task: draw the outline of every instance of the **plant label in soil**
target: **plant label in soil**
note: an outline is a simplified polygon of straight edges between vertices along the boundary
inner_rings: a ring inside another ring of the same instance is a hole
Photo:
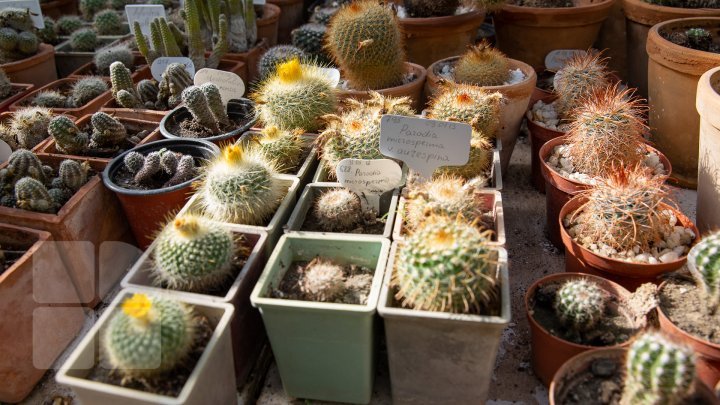
[[[569,59],[577,55],[579,56],[586,55],[588,51],[577,49],[557,49],[559,50],[554,50],[548,53],[545,58],[545,68],[550,71],[556,72],[563,68]]]
[[[266,4],[266,0],[253,0],[253,4],[256,5],[264,5]]]
[[[2,0],[0,3],[0,9],[8,8],[10,7],[24,9],[29,9],[32,21],[35,27],[41,29],[45,27],[44,20],[39,2],[39,0]]]
[[[334,68],[320,68],[320,70],[323,74],[327,76],[330,81],[331,79],[332,87],[337,87],[340,81],[340,72],[338,69]]]
[[[389,115],[384,115],[381,120],[380,151],[383,155],[401,160],[424,177],[430,178],[435,170],[442,166],[454,166],[467,164],[469,158],[470,144],[472,130],[470,125],[464,123],[434,120],[412,117]]]
[[[198,70],[194,77],[194,84],[198,86],[209,82],[215,84],[220,91],[223,103],[227,105],[230,99],[241,99],[245,92],[245,85],[242,79],[237,74],[230,72],[207,68]]]
[[[388,159],[344,159],[338,163],[336,170],[336,175],[339,183],[344,187],[352,191],[362,197],[361,202],[365,209],[374,209],[378,213],[380,208],[379,204],[381,195],[386,192],[398,187],[402,184],[402,171],[399,165],[395,161]]]
[[[0,163],[2,163],[8,160],[10,155],[12,154],[12,150],[10,146],[5,142],[1,140],[0,141]]]
[[[150,23],[156,18],[165,18],[166,16],[164,5],[157,4],[159,5],[126,5],[125,10],[131,31],[135,21],[139,23],[142,32],[146,35],[150,35]]]
[[[151,72],[154,79],[158,81],[158,82],[162,80],[162,75],[169,65],[173,63],[179,63],[183,64],[192,78],[195,74],[195,69],[194,64],[190,58],[184,57],[159,57],[152,62],[151,68]]]

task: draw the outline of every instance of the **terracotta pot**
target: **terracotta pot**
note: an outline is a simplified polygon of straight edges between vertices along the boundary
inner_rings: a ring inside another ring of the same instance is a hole
[[[262,39],[263,38],[267,39],[269,47],[277,44],[278,38],[278,34],[279,20],[281,12],[280,7],[269,3],[263,4],[263,17],[256,20],[257,30],[257,37]]]
[[[41,2],[40,5],[43,16],[50,17],[54,19],[57,19],[65,15],[73,15],[77,14],[78,7],[77,9],[78,2],[75,0],[55,0],[47,2]]]
[[[686,262],[685,256],[671,262],[654,264],[640,263],[631,263],[598,255],[578,244],[570,237],[562,223],[563,219],[568,215],[573,213],[588,199],[581,195],[572,198],[563,206],[557,219],[560,228],[561,236],[565,248],[566,272],[578,272],[600,276],[617,283],[626,288],[631,292],[641,285],[648,282],[658,284],[660,283],[659,276],[680,269]],[[661,204],[661,208],[672,211],[683,226],[692,230],[696,236],[692,243],[697,242],[699,233],[696,227],[688,217],[678,210],[666,204]]]
[[[11,225],[0,224],[0,242],[4,249],[26,251],[18,260],[0,275],[0,337],[3,343],[0,347],[0,377],[3,382],[0,386],[0,401],[13,403],[20,402],[30,393],[35,385],[74,339],[86,320],[83,311],[78,305],[79,299],[50,233]]]
[[[520,127],[532,93],[535,88],[537,78],[534,68],[520,61],[509,59],[509,66],[511,70],[520,69],[527,77],[521,82],[507,85],[491,86],[481,86],[489,92],[499,91],[504,97],[506,101],[501,105],[500,116],[501,127],[497,134],[497,138],[503,144],[500,150],[501,170],[503,176],[507,174],[510,160],[520,131]],[[428,99],[437,92],[441,77],[439,73],[440,65],[444,62],[455,63],[459,57],[447,58],[434,63],[427,69],[427,79],[425,85],[425,94]]]
[[[265,52],[269,47],[267,38],[260,38],[258,44],[246,52],[242,53],[228,53],[222,58],[231,61],[242,61],[245,65],[241,74],[237,69],[231,70],[223,66],[222,61],[218,68],[220,70],[232,71],[240,76],[246,84],[254,81],[260,77],[258,65],[260,59]]]
[[[617,365],[619,370],[623,371],[627,349],[619,348],[603,348],[589,351],[576,355],[563,364],[554,376],[549,389],[549,401],[550,405],[560,405],[565,403],[563,400],[568,392],[568,385],[580,374],[586,371],[590,368],[593,361],[601,359],[609,359],[614,360]],[[718,404],[718,400],[710,389],[698,379],[695,380],[695,389],[701,399],[700,403],[709,404],[713,405]]]
[[[116,35],[111,36],[97,36],[98,41],[94,51],[79,51],[73,50],[69,39],[62,42],[55,46],[55,56],[57,69],[59,78],[67,77],[81,66],[93,61],[95,54],[102,48],[115,44],[127,36]]]
[[[32,56],[15,62],[11,62],[0,65],[0,68],[5,71],[11,82],[16,83],[30,83],[36,86],[43,86],[58,79],[56,68],[55,59],[55,51],[53,46],[41,43],[37,54]]]
[[[122,167],[124,157],[131,151],[127,151],[109,162],[102,174],[103,182],[107,188],[116,194],[139,246],[143,249],[147,248],[153,241],[153,236],[167,220],[168,215],[173,214],[183,207],[192,193],[192,184],[197,178],[185,182],[172,187],[150,190],[132,190],[117,185],[114,180],[116,173]],[[165,139],[136,147],[132,150],[146,155],[151,152],[166,148],[173,151],[191,155],[200,160],[209,160],[220,153],[219,148],[213,144],[203,140],[189,139]]]
[[[281,10],[279,21],[278,36],[278,42],[281,43],[287,44],[291,43],[291,31],[295,28],[303,24],[304,20],[303,17],[304,9],[303,0],[268,0],[267,2],[278,6]]]
[[[578,273],[558,273],[546,276],[536,281],[527,291],[524,298],[526,313],[530,327],[532,351],[532,364],[534,372],[544,385],[549,386],[557,370],[569,359],[578,354],[597,348],[597,346],[583,345],[567,341],[549,332],[534,319],[531,309],[537,289],[547,283],[560,283],[571,280],[584,279],[595,282],[602,290],[615,297],[620,301],[630,297],[630,292],[621,286],[601,277]],[[606,347],[611,348],[627,347],[630,342],[630,338],[626,342]]]
[[[227,110],[229,116],[231,120],[248,120],[241,126],[236,128],[229,132],[214,136],[203,138],[203,140],[219,145],[235,142],[247,131],[253,126],[257,119],[254,109],[255,105],[251,100],[244,99],[233,99],[228,103]],[[188,120],[192,120],[192,115],[183,104],[166,115],[160,122],[160,132],[163,137],[167,139],[188,139],[176,134],[176,131],[182,121]]]
[[[545,143],[551,140],[565,135],[566,133],[541,126],[532,120],[528,118],[526,122],[530,136],[531,148],[531,183],[539,192],[545,192],[545,182],[541,171],[540,150]],[[556,97],[552,93],[539,99],[546,103],[554,101]]]
[[[545,182],[546,204],[546,228],[549,240],[559,249],[563,249],[563,242],[560,235],[560,225],[557,219],[562,208],[571,198],[579,193],[592,187],[591,185],[586,184],[575,181],[562,176],[547,164],[547,161],[552,154],[555,147],[567,143],[567,136],[551,139],[541,147],[539,154],[539,159],[541,166],[541,172]],[[660,152],[646,144],[647,149],[657,153],[669,176],[672,170],[672,166],[666,157]]]
[[[486,15],[483,10],[476,10],[464,14],[440,17],[418,18],[400,18],[399,23],[404,39],[404,43],[407,56],[407,61],[427,67],[434,62],[447,57],[459,55],[465,52],[468,46],[474,44],[478,29],[482,24]]]
[[[8,111],[11,104],[27,95],[36,87],[32,84],[27,84],[13,83],[12,88],[16,93],[13,95],[0,102],[0,113]]]
[[[716,33],[720,24],[720,17],[714,18],[693,18],[672,20],[658,24],[651,29],[648,35],[647,52],[649,56],[648,70],[649,121],[653,140],[659,149],[668,156],[676,171],[672,181],[682,187],[693,188],[697,187],[700,118],[694,106],[696,98],[697,82],[702,74],[720,64],[720,54],[698,51],[677,45],[661,37],[660,32],[668,33],[683,31],[691,27],[702,27]]]
[[[101,108],[100,111],[110,114],[117,118],[134,118],[139,120],[155,122],[159,123],[171,110],[166,111],[145,109],[137,109],[125,108],[118,105],[114,98],[111,97]]]
[[[384,96],[401,97],[406,96],[411,98],[413,108],[416,112],[420,112],[423,108],[423,89],[427,73],[425,68],[419,65],[409,62],[405,62],[406,71],[411,71],[416,74],[416,79],[409,83],[390,88],[377,90],[376,91]],[[343,105],[342,100],[350,98],[362,101],[370,98],[370,91],[348,90],[338,89],[337,94],[338,106]]]
[[[609,58],[608,63],[608,68],[624,80],[627,81],[628,75],[627,66],[626,19],[623,10],[623,5],[622,1],[618,0],[614,2],[607,20],[606,18],[602,25],[596,42],[595,49],[604,50],[603,56]]]
[[[46,155],[50,155],[60,157],[66,159],[83,159],[88,157],[92,157],[99,162],[104,162],[106,166],[112,160],[113,156],[93,156],[69,155],[62,152],[58,151],[56,142],[54,138],[49,137],[47,141],[42,143],[36,150],[37,156]],[[155,122],[139,120],[121,117],[116,117],[127,128],[131,128],[137,130],[149,130],[148,134],[139,144],[141,145],[161,138],[159,132],[159,124]],[[81,130],[87,125],[89,125],[92,115],[86,115],[81,118],[76,120],[75,123]],[[122,153],[122,150],[116,153]]]
[[[646,51],[648,33],[651,27],[661,22],[678,18],[701,17],[720,16],[720,9],[696,9],[662,6],[648,3],[644,0],[622,0],[623,8],[626,18],[626,32],[627,38],[626,42],[627,54],[628,81],[631,86],[638,88],[638,95],[646,98],[648,94],[648,55]]]
[[[534,67],[543,66],[545,57],[550,51],[557,49],[589,49],[595,41],[602,24],[609,14],[614,0],[574,0],[575,7],[559,8],[545,8],[523,7],[509,4],[505,4],[499,12],[495,14],[494,18],[498,48],[510,57],[524,62]]]
[[[717,208],[720,204],[720,154],[717,153],[720,149],[720,96],[717,91],[720,87],[720,68],[715,68],[705,73],[699,80],[697,90],[696,107],[701,117],[699,147],[699,164],[697,194],[697,224],[701,233],[706,233],[712,230],[720,228],[720,212]]]
[[[9,107],[10,111],[17,111],[30,105],[30,103],[39,93],[50,90],[62,91],[70,91],[72,85],[80,79],[78,78],[63,78],[48,84],[27,94],[27,95],[13,103]],[[94,113],[100,110],[101,106],[111,99],[112,95],[110,89],[90,101],[81,107],[73,108],[51,108],[50,110],[56,114],[64,114],[73,116],[79,118],[85,115]],[[110,87],[109,80],[106,81]]]
[[[147,64],[145,58],[140,54],[136,52],[133,64],[134,68],[131,77],[135,83],[143,79],[148,79],[152,78],[150,68]],[[81,76],[92,76],[97,75],[95,71],[95,65],[94,61],[90,61],[72,72],[69,77],[73,78]],[[100,75],[103,77],[109,80],[109,76]]]

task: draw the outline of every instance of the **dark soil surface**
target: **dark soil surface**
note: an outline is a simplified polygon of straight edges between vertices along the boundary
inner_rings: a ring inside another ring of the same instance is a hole
[[[186,138],[206,138],[224,134],[243,126],[249,121],[245,118],[235,120],[231,117],[229,126],[221,126],[220,133],[214,134],[207,128],[198,123],[196,120],[183,120],[179,125],[175,125],[171,128],[169,128],[170,132],[179,136]]]
[[[537,74],[537,82],[536,87],[546,91],[551,92],[555,89],[553,85],[555,73],[550,71],[546,70]]]
[[[171,397],[178,397],[203,353],[214,331],[208,320],[205,316],[199,315],[196,317],[197,327],[197,340],[186,362],[174,369],[152,378],[123,378],[122,374],[114,370],[103,360],[97,362],[88,375],[87,379],[103,383]]]
[[[720,53],[720,44],[710,42],[702,44],[694,44],[689,41],[688,37],[685,32],[677,32],[667,33],[661,31],[660,33],[662,37],[669,41],[681,46],[688,48],[702,51],[707,52],[716,53]]]
[[[664,287],[660,290],[659,297],[659,304],[662,310],[673,323],[681,329],[695,336],[716,344],[720,344],[720,314],[712,314],[708,311],[706,303],[708,301],[700,296],[700,290],[691,281],[672,280],[668,280]]]
[[[330,302],[337,303],[364,305],[367,303],[368,295],[371,288],[374,273],[374,269],[351,264],[342,266],[346,291],[337,299]],[[316,301],[313,297],[303,291],[301,286],[303,282],[305,271],[310,262],[293,262],[290,267],[286,272],[279,286],[271,291],[270,297],[274,298],[307,301]]]
[[[117,149],[108,148],[96,149],[89,149],[80,155],[87,156],[103,158],[113,158],[134,147],[151,133],[151,131],[132,126],[125,125],[128,135],[125,142]],[[91,123],[88,123],[79,129],[84,132],[91,136],[93,129]]]
[[[114,174],[112,179],[115,184],[123,188],[133,190],[155,190],[163,188],[166,182],[173,178],[162,170],[155,174],[152,179],[153,181],[147,185],[146,183],[140,184],[133,179],[135,175],[128,171],[124,164]],[[195,161],[195,166],[197,169],[200,165],[197,159]]]
[[[569,0],[515,0],[511,3],[518,6],[526,7],[545,8],[561,8],[574,7],[574,3]]]
[[[25,254],[27,250],[4,250],[0,251],[1,254],[0,259],[0,276],[7,270],[11,267]]]

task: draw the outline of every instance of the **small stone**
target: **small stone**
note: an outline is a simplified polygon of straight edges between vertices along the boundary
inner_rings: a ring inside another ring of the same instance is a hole
[[[667,263],[675,261],[679,259],[679,255],[675,252],[674,251],[670,251],[670,252],[664,254],[659,257],[660,262],[665,263]]]
[[[593,361],[591,365],[591,371],[594,376],[599,377],[609,377],[613,375],[616,371],[617,367],[617,363],[611,360],[607,359],[598,359]]]
[[[648,259],[648,263],[653,264],[658,264],[658,260],[655,257],[651,256]]]

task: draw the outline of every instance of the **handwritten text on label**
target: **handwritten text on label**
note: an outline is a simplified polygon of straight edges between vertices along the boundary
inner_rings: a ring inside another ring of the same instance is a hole
[[[354,192],[364,198],[368,208],[372,208],[379,212],[379,201],[381,194],[398,187],[402,184],[402,171],[399,165],[395,161],[388,159],[344,159],[337,165],[336,174],[339,182],[346,188]]]
[[[158,81],[162,80],[162,75],[170,64],[175,63],[179,63],[183,64],[192,78],[195,74],[195,70],[194,63],[189,58],[185,57],[161,57],[156,59],[151,66],[151,72],[154,79]]]
[[[232,99],[239,99],[245,94],[245,85],[242,79],[237,75],[231,72],[222,71],[208,68],[203,68],[196,73],[194,79],[194,84],[199,85],[210,82],[216,85],[219,89],[224,104],[227,105],[228,101]]]
[[[126,5],[125,10],[131,31],[136,20],[139,24],[144,35],[150,35],[150,23],[156,18],[160,17],[165,18],[166,16],[164,5]]]

